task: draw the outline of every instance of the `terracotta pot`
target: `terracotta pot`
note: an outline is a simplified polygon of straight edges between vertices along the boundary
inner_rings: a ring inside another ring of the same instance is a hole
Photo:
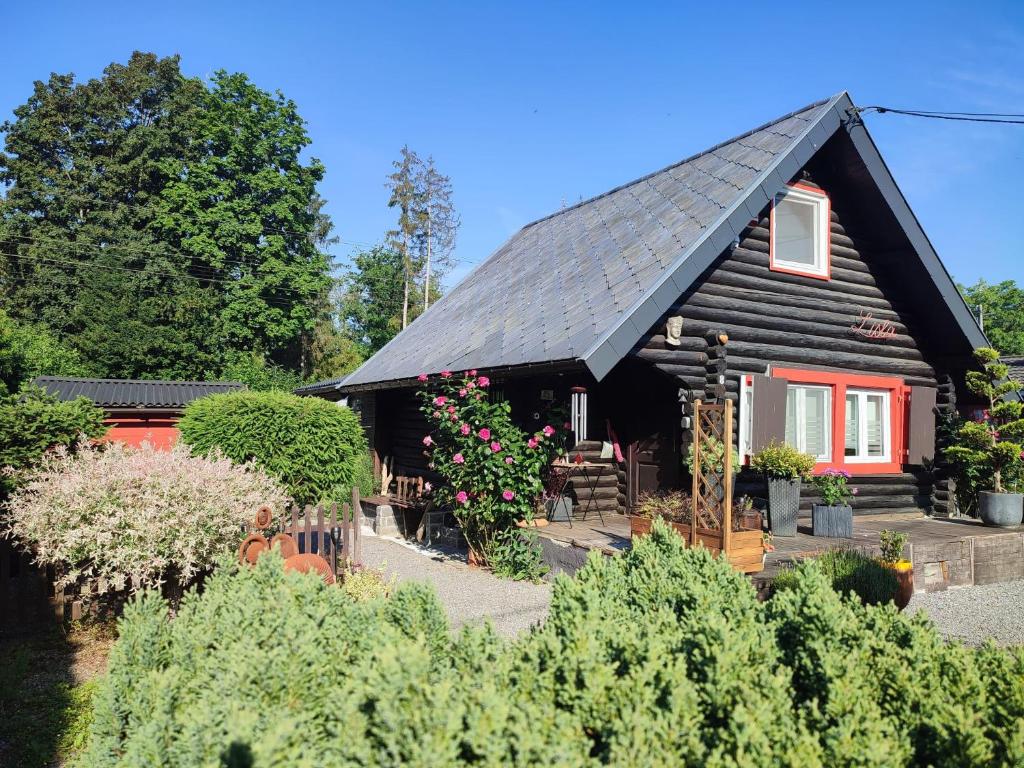
[[[289,571],[296,571],[302,573],[312,572],[319,574],[325,584],[330,585],[335,583],[335,577],[328,562],[319,555],[311,553],[303,553],[292,556],[284,560],[284,570]]]
[[[543,518],[535,518],[529,521],[525,520],[520,520],[516,522],[516,526],[522,528],[536,527],[537,528],[545,527],[549,524],[547,519]]]
[[[239,548],[238,554],[240,563],[254,565],[261,554],[268,549],[269,546],[266,538],[259,533],[253,533],[246,537]]]
[[[896,606],[901,610],[905,609],[912,597],[914,592],[914,577],[912,564],[908,561],[902,560],[895,563],[884,563],[885,567],[891,569],[896,577],[897,581],[897,589],[893,599]]]

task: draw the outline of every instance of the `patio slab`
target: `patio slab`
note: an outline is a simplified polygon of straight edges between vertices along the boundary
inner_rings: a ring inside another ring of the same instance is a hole
[[[890,529],[908,533],[909,541],[905,555],[914,562],[916,591],[939,591],[954,587],[1024,580],[1024,528],[1004,529],[988,527],[973,519],[931,518],[921,515],[879,515],[854,518],[853,537],[846,539],[811,536],[809,519],[802,519],[796,537],[775,537],[776,550],[768,555],[764,571],[751,575],[756,584],[763,585],[781,568],[834,547],[853,547],[877,554],[880,530]],[[550,543],[545,545],[545,555],[553,570],[572,573],[585,560],[586,552],[595,549],[610,555],[630,547],[630,529],[628,516],[606,514],[603,521],[595,518],[550,524],[538,532]]]

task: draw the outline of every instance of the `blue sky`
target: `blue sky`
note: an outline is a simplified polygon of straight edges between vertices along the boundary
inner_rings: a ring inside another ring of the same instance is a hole
[[[181,55],[184,72],[202,77],[219,68],[247,72],[260,87],[280,90],[297,102],[328,174],[321,188],[343,243],[333,249],[340,260],[360,244],[376,243],[393,222],[383,181],[404,142],[424,156],[431,154],[453,181],[462,221],[453,282],[529,221],[656,169],[794,109],[846,89],[857,103],[940,110],[1024,113],[1024,3],[1016,2],[696,3],[413,3],[250,2],[15,3],[5,9],[0,114],[6,116],[29,96],[32,82],[56,70],[93,78],[111,61],[125,61],[133,49]],[[1024,284],[1024,259],[1019,236],[1024,172],[1024,128],[872,115],[867,124],[896,178],[951,273],[960,281],[1015,279]]]

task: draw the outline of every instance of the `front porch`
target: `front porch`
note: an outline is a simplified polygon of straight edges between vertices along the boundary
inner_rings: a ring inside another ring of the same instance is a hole
[[[775,539],[775,551],[768,553],[764,570],[751,576],[758,586],[766,585],[778,570],[800,559],[813,556],[832,547],[852,547],[877,552],[880,530],[891,529],[907,533],[909,537],[907,556],[914,562],[916,590],[930,592],[956,587],[1024,580],[1024,527],[1010,530],[988,527],[973,519],[937,518],[901,514],[854,517],[852,539],[837,539],[811,536],[809,519],[802,519],[797,537]],[[553,523],[538,530],[543,541],[546,559],[555,572],[572,572],[582,564],[591,549],[613,554],[630,548],[630,525],[628,516],[605,514],[603,522],[595,516],[582,520]]]

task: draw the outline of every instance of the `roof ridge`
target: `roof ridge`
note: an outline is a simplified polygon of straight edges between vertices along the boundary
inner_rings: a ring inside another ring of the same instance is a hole
[[[737,142],[771,126],[815,108],[820,107],[830,102],[836,96],[832,96],[812,103],[721,142],[678,161],[612,188],[601,193],[580,201],[534,220],[524,225],[519,231],[523,231],[535,225],[596,201],[651,178],[709,154],[727,145]]]

